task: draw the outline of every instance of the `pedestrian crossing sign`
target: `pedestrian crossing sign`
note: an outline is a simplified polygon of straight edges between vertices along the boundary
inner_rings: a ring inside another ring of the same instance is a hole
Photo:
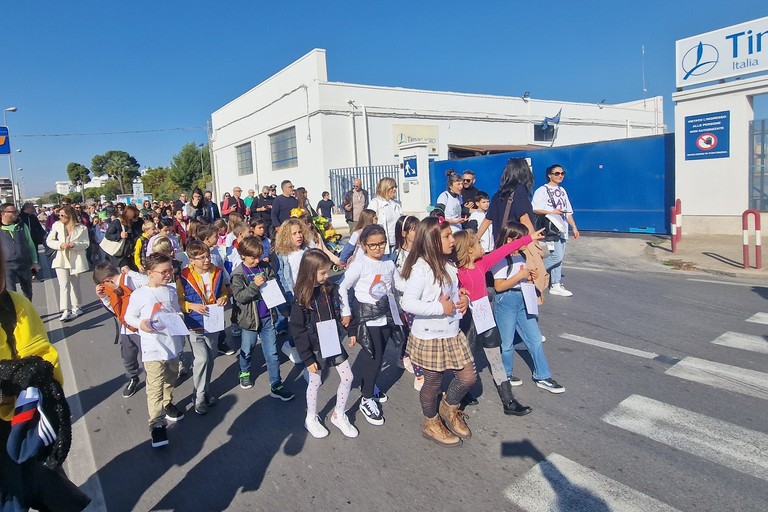
[[[414,157],[406,157],[403,162],[403,174],[404,178],[408,179],[408,178],[412,179],[417,178],[417,159],[414,155]]]

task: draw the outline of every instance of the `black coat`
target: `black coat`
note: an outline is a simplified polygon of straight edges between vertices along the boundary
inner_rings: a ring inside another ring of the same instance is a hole
[[[313,292],[315,309],[310,310],[305,308],[295,301],[292,306],[289,323],[289,329],[299,355],[306,367],[314,363],[322,366],[316,355],[320,353],[320,345],[315,326],[318,322],[334,319],[338,322],[340,318],[340,311],[337,286],[335,284],[331,290],[326,293],[323,286],[316,286]],[[347,329],[348,335],[354,336],[356,328],[356,323],[354,319]],[[343,329],[339,323],[339,330]],[[342,345],[342,353],[345,350]]]

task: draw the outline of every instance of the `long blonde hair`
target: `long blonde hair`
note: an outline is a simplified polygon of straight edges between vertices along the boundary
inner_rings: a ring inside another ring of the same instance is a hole
[[[63,213],[67,215],[71,221],[68,223],[73,225],[73,227],[81,223],[81,219],[76,211],[72,205],[66,205],[61,207],[59,214],[60,215]],[[69,224],[61,223],[66,226]]]
[[[387,194],[392,188],[397,187],[397,182],[392,178],[388,177],[384,177],[378,182],[376,190],[376,196],[384,199],[388,201],[389,199],[387,196]]]
[[[296,218],[289,218],[282,223],[276,238],[275,247],[275,252],[279,255],[287,255],[297,250],[291,236],[292,226],[299,226],[304,236],[304,241],[303,246],[306,246],[307,243],[311,238],[309,230],[304,222]]]
[[[472,260],[470,252],[477,242],[478,238],[473,230],[463,230],[453,234],[455,243],[454,247],[456,254],[458,265],[461,268],[466,267]]]

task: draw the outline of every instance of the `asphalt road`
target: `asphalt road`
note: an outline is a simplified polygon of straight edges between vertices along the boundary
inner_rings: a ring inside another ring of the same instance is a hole
[[[58,321],[56,281],[35,285],[35,301],[67,368],[67,388],[73,407],[76,442],[67,464],[68,474],[97,498],[90,510],[244,511],[249,510],[316,511],[352,510],[621,511],[679,510],[684,511],[766,511],[768,464],[768,288],[732,280],[723,281],[703,275],[577,266],[566,269],[564,281],[574,293],[573,298],[549,297],[540,320],[553,377],[567,388],[563,395],[553,395],[532,385],[524,351],[516,359],[515,372],[525,383],[514,390],[520,400],[535,410],[524,418],[504,417],[482,354],[477,359],[481,369],[480,404],[467,410],[474,437],[459,448],[443,449],[420,436],[420,410],[412,376],[395,367],[397,352],[390,347],[381,382],[391,399],[383,407],[387,423],[379,428],[368,424],[358,411],[359,392],[352,390],[350,417],[360,430],[358,439],[346,439],[327,421],[331,436],[317,441],[303,430],[305,384],[299,372],[286,360],[281,367],[286,386],[298,394],[291,403],[270,398],[260,350],[253,352],[259,374],[252,390],[239,389],[237,357],[219,356],[215,364],[213,388],[221,402],[205,417],[190,410],[191,380],[178,383],[174,399],[188,410],[185,418],[169,430],[170,446],[160,451],[149,447],[144,389],[128,400],[120,397],[125,381],[112,321],[83,276],[88,314],[62,327]],[[332,411],[338,376],[332,371],[320,391],[321,418]]]

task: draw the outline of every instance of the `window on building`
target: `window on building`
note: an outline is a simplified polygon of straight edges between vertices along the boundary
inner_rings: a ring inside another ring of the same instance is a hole
[[[546,129],[543,129],[543,124],[534,124],[534,141],[541,142],[554,141],[555,126],[551,124],[548,125]]]
[[[254,173],[254,165],[251,146],[250,142],[235,147],[236,153],[238,174],[239,176],[250,175]]]
[[[298,159],[295,127],[292,127],[270,135],[272,166],[273,170],[279,170],[298,166]]]

